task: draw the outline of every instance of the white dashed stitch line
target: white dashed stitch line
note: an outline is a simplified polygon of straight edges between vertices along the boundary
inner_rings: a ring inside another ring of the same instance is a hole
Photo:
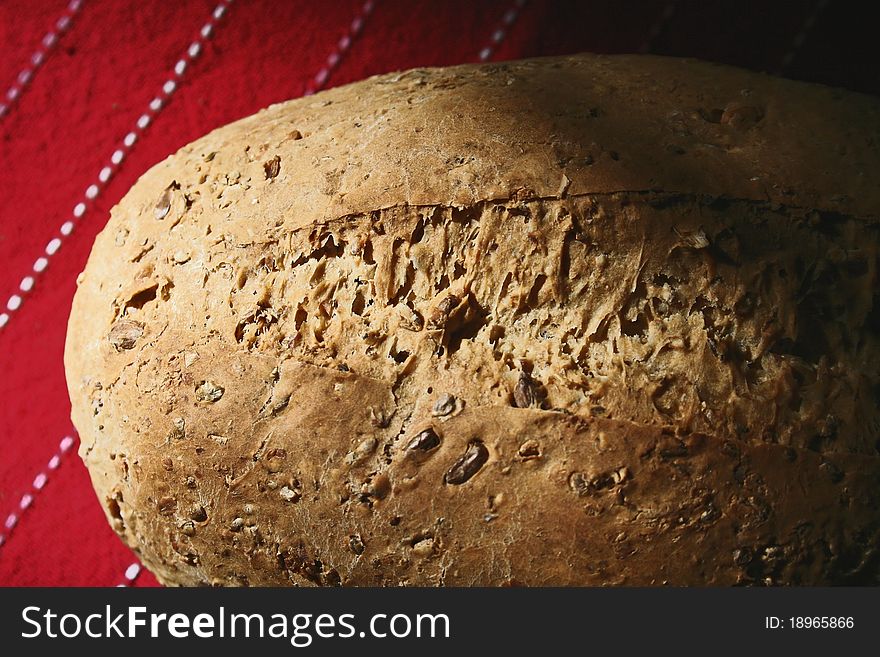
[[[49,31],[41,40],[41,47],[30,56],[30,66],[19,72],[14,83],[4,94],[5,100],[0,100],[0,119],[8,114],[14,102],[19,99],[26,86],[32,81],[37,69],[46,61],[48,53],[56,44],[60,35],[68,30],[73,20],[79,12],[82,5],[82,0],[70,0],[63,15],[56,21],[54,29]]]
[[[638,52],[643,53],[649,53],[651,50],[657,38],[663,31],[675,12],[678,0],[672,0],[666,4],[655,22],[651,26],[645,39]]]
[[[527,0],[514,0],[513,4],[504,14],[502,20],[502,24],[493,30],[489,44],[484,47],[479,51],[478,58],[480,62],[487,62],[507,36],[511,28],[518,18],[522,10],[527,3]]]
[[[6,543],[12,531],[18,524],[22,516],[33,504],[35,497],[46,485],[48,478],[47,472],[57,469],[66,453],[70,450],[74,443],[74,439],[70,436],[65,436],[59,443],[58,449],[48,462],[46,468],[38,473],[34,478],[32,484],[32,490],[24,493],[19,500],[16,511],[10,512],[6,517],[3,525],[4,529],[0,534],[0,547]]]
[[[349,32],[340,39],[334,51],[330,53],[321,69],[316,73],[307,85],[303,95],[308,96],[312,95],[323,88],[331,75],[349,50],[355,38],[361,34],[365,22],[375,8],[376,0],[366,0],[361,7],[360,13],[353,19],[349,28]]]
[[[829,0],[818,0],[812,10],[805,19],[800,29],[796,34],[789,49],[783,57],[779,66],[774,73],[781,76],[789,67],[792,63],[805,42],[810,32],[821,14],[829,3]]]
[[[148,110],[138,117],[135,128],[124,136],[122,146],[114,150],[110,158],[110,163],[102,167],[98,173],[96,182],[89,185],[84,192],[84,199],[74,206],[72,214],[73,218],[62,223],[59,229],[60,237],[54,237],[45,248],[45,255],[38,258],[32,266],[31,274],[23,279],[18,289],[24,293],[32,292],[38,279],[32,274],[40,274],[46,270],[50,259],[62,246],[62,239],[71,235],[76,225],[76,221],[84,216],[88,208],[88,202],[96,199],[115,173],[141,134],[152,122],[178,88],[178,83],[190,65],[201,52],[203,45],[202,41],[212,34],[218,20],[223,17],[233,0],[221,0],[212,13],[211,18],[201,29],[201,37],[189,44],[185,53],[175,64],[172,72],[176,79],[169,79],[163,83],[162,94],[153,98],[149,104]],[[23,296],[13,293],[4,304],[7,311],[0,314],[0,329],[6,326],[11,318],[11,313],[17,310],[23,302]],[[44,48],[50,48],[57,40],[57,34],[51,31],[43,40]],[[68,11],[71,17],[79,10],[82,0],[72,0],[68,6]],[[19,92],[21,87],[14,87],[16,96]]]
[[[123,583],[117,584],[117,587],[127,587],[134,583],[142,571],[142,566],[136,562],[129,565],[124,572],[124,577],[125,581]]]
[[[338,51],[332,54],[328,62],[335,66],[350,47],[353,40],[362,29],[365,21],[374,8],[374,0],[369,0],[363,5],[361,15],[353,20],[350,33],[342,38],[338,44]],[[73,439],[68,436],[63,439],[59,446],[59,453],[53,455],[47,465],[47,471],[53,471],[59,467],[63,455],[73,444]],[[134,583],[142,571],[142,565],[133,562],[126,569],[124,576],[125,582],[117,585],[119,587],[127,587]],[[18,516],[14,512],[7,517],[7,531],[0,534],[0,547],[5,543],[10,532],[18,520]],[[32,486],[35,492],[41,491],[46,485],[48,478],[47,472],[39,472],[34,479]],[[39,257],[33,266],[33,270],[38,273],[44,271],[49,262],[45,257]],[[46,248],[47,254],[53,255],[61,245],[61,240],[55,237]],[[187,50],[190,59],[197,57],[202,49],[198,42],[194,42]],[[118,148],[111,157],[111,161],[115,166],[125,158],[125,152]],[[21,509],[29,508],[33,500],[33,494],[27,493],[22,498],[19,505]],[[129,148],[136,142],[137,135],[134,131],[127,134],[124,139],[125,146]],[[86,208],[83,203],[78,203],[74,209],[74,215],[78,218],[84,214]],[[211,34],[212,28],[209,24],[202,28],[202,35],[206,37]],[[0,329],[8,321],[9,316],[5,313],[0,316]],[[221,17],[225,11],[214,11],[215,18]],[[329,69],[321,77],[324,82],[329,75]],[[228,3],[224,3],[223,10]]]

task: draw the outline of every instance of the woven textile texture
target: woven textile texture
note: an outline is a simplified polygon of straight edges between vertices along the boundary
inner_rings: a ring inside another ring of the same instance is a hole
[[[871,22],[828,0],[778,3],[677,1],[371,0],[3,0],[0,4],[0,364],[0,585],[157,585],[110,529],[76,452],[79,441],[72,427],[62,361],[66,324],[78,272],[82,270],[96,233],[104,226],[112,207],[149,167],[204,133],[274,103],[376,74],[405,68],[580,52],[646,52],[697,57],[876,94],[880,86]]]

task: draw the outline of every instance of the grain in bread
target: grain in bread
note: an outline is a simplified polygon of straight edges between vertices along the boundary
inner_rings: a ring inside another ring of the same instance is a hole
[[[654,57],[584,56],[414,71],[379,77],[273,107],[213,132],[148,171],[114,210],[81,276],[71,316],[65,362],[83,458],[113,527],[165,584],[523,585],[806,583],[877,582],[880,492],[877,255],[880,103],[868,97],[697,62]]]

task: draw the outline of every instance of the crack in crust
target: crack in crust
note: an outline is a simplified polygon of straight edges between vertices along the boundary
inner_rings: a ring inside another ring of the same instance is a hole
[[[362,582],[358,565],[383,542],[381,522],[399,522],[416,533],[409,546],[424,577],[456,582],[448,552],[458,544],[436,517],[430,527],[413,527],[388,507],[425,484],[412,465],[443,461],[444,472],[434,484],[472,487],[497,460],[497,442],[485,448],[482,435],[470,428],[452,438],[449,433],[464,408],[528,407],[548,417],[616,418],[647,434],[673,425],[682,437],[657,450],[662,462],[677,463],[695,432],[712,433],[732,455],[753,444],[776,443],[823,454],[872,453],[876,406],[871,394],[877,356],[876,334],[868,333],[857,343],[847,339],[874,309],[870,285],[878,260],[862,235],[876,228],[865,221],[837,217],[834,231],[808,231],[810,212],[755,203],[655,193],[485,204],[465,211],[448,208],[393,208],[363,217],[348,217],[267,243],[239,244],[232,262],[222,241],[201,255],[209,272],[205,289],[229,299],[221,315],[151,300],[123,316],[144,326],[144,338],[130,350],[107,349],[107,359],[128,360],[111,385],[95,388],[101,408],[125,392],[127,368],[137,364],[137,389],[163,403],[169,415],[213,442],[241,433],[241,417],[209,418],[188,407],[188,388],[199,381],[198,363],[224,351],[235,354],[231,377],[245,386],[249,366],[265,371],[256,400],[238,395],[244,409],[252,403],[259,444],[241,464],[226,450],[213,451],[222,494],[201,491],[184,505],[168,506],[173,496],[150,497],[183,516],[194,503],[215,509],[255,507],[261,496],[277,496],[284,509],[295,509],[300,528],[322,523],[308,508],[327,504],[326,488],[345,518],[367,516],[346,529],[367,547],[346,562],[334,558],[337,548],[323,540],[302,537],[291,543],[265,509],[260,522],[242,511],[223,520],[233,545],[295,585]],[[298,392],[306,362],[329,374],[333,389],[354,385],[364,414],[349,443],[332,448],[291,443],[292,423],[316,436],[323,420],[295,418],[311,400],[336,393]],[[703,532],[731,510],[716,489],[696,486],[675,513],[692,519],[671,524],[666,514],[633,507],[633,520],[660,534],[686,529]],[[781,583],[795,554],[815,552],[794,534],[793,543],[742,541],[736,557],[742,583]],[[622,462],[602,472],[572,463],[564,478],[590,518],[610,511],[595,507],[595,497],[625,499],[634,464]],[[218,566],[202,566],[212,547],[191,548],[195,526],[183,518],[173,531],[172,556],[156,568],[188,568],[197,581],[218,581]],[[121,533],[136,546],[156,544],[144,528],[158,522],[129,504],[110,509]],[[540,430],[529,429],[517,449],[522,463],[553,460]],[[183,344],[172,329],[181,310],[206,320],[189,335],[211,335],[205,344]],[[773,494],[765,489],[747,505],[759,525],[771,520]],[[433,436],[426,458],[406,460],[404,447],[420,435]],[[638,222],[644,237],[634,243],[616,236],[624,222]],[[477,515],[494,522],[503,508],[498,493],[487,493],[491,505]],[[866,547],[847,582],[870,570],[874,561]],[[621,559],[639,551],[617,535],[608,538]],[[255,584],[253,572],[228,572],[224,583]],[[734,481],[750,482],[748,460],[732,467]],[[423,564],[425,556],[445,565],[436,573]],[[832,459],[820,468],[844,478]],[[150,273],[172,279],[158,260]],[[171,450],[185,437],[171,429]],[[438,457],[452,439],[459,451]],[[376,391],[364,395],[363,382],[370,380]],[[173,290],[186,291],[186,283],[178,278]],[[861,391],[843,397],[833,391]]]
[[[454,379],[486,378],[484,389],[472,391],[478,403],[514,403],[523,368],[541,389],[545,408],[716,433],[726,438],[807,446],[819,451],[876,453],[877,335],[871,328],[858,343],[850,340],[875,312],[877,255],[867,238],[877,227],[862,220],[728,199],[696,199],[680,194],[643,194],[486,204],[465,210],[446,208],[393,208],[363,217],[350,217],[286,235],[276,241],[237,245],[239,260],[232,266],[228,316],[206,318],[202,331],[215,330],[251,351],[321,363],[359,361],[358,371],[381,380],[421,377],[438,368]],[[206,255],[206,265],[227,264],[227,246],[222,242]],[[620,238],[621,224],[639,223],[641,239]],[[825,226],[824,234],[813,229],[816,220]],[[163,322],[161,306],[153,322]]]
[[[694,63],[583,57],[441,71],[411,71],[274,108],[207,136],[149,172],[118,207],[97,242],[74,301],[65,361],[82,455],[113,527],[164,583],[219,585],[719,584],[878,582],[880,386],[877,190],[866,173],[877,169],[877,104],[867,99]],[[824,167],[832,147],[846,154],[834,167]]]

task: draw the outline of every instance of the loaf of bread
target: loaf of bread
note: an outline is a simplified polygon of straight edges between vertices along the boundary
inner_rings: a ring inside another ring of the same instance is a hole
[[[81,454],[112,527],[163,583],[177,585],[686,585],[878,583],[880,577],[880,303],[878,292],[880,188],[880,100],[700,62],[652,56],[578,56],[389,74],[279,105],[210,133],[149,170],[114,209],[77,284],[64,358]]]

